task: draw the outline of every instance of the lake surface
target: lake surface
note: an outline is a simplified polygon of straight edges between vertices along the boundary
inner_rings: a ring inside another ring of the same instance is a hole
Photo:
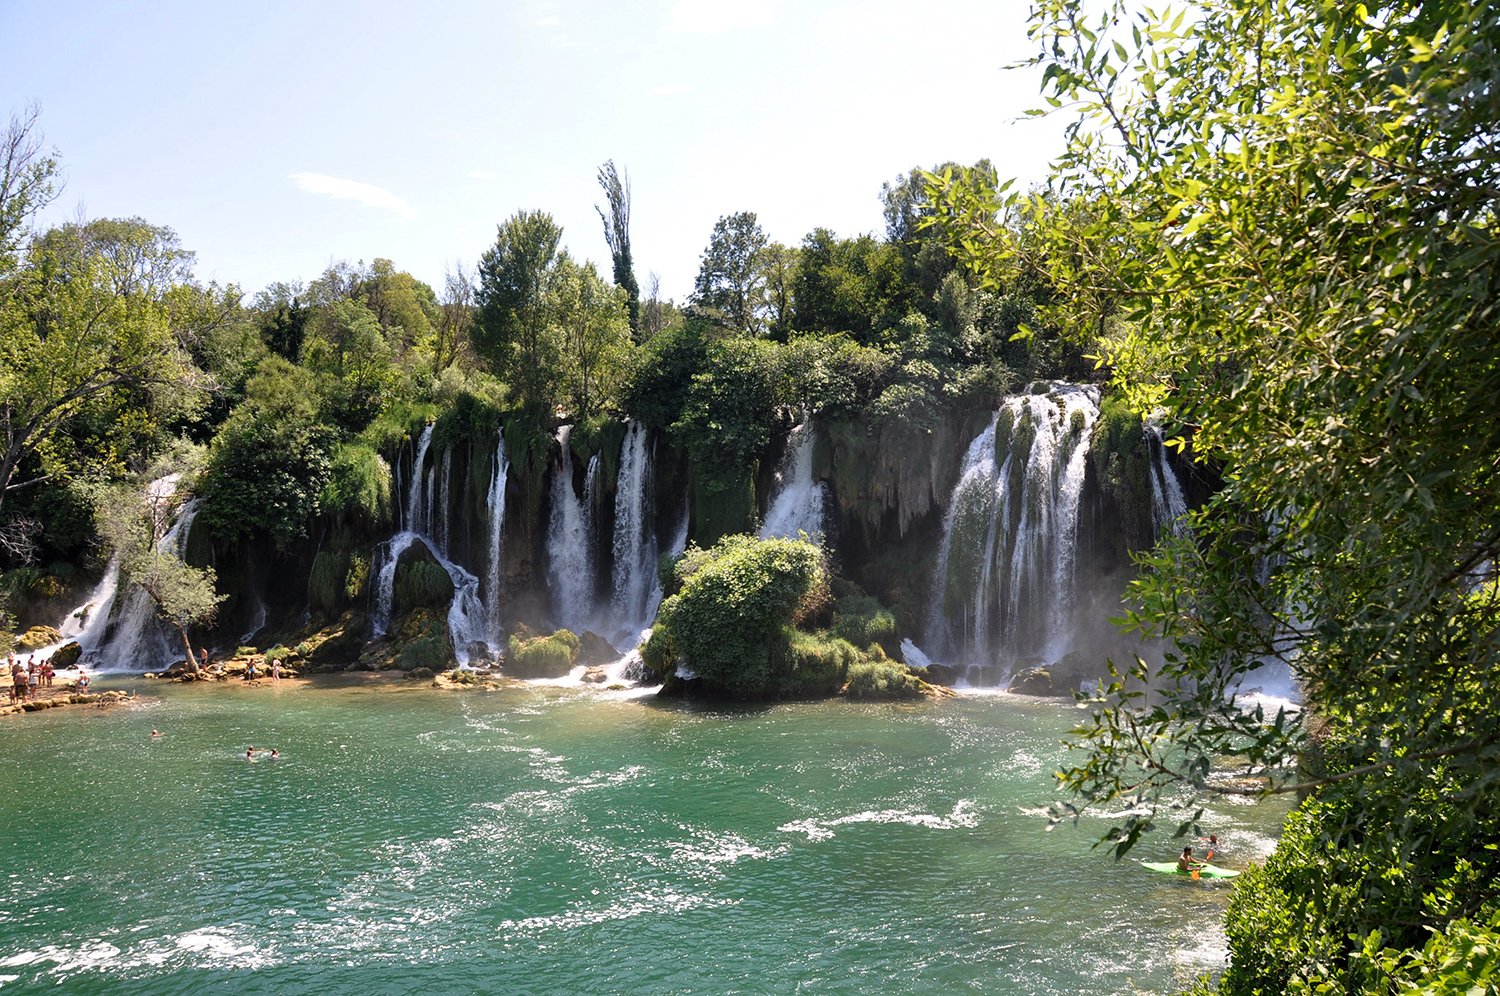
[[[1224,963],[1218,918],[1231,886],[1152,874],[1089,849],[1103,821],[1048,832],[1037,808],[1046,803],[1074,707],[997,695],[909,705],[818,703],[718,710],[544,686],[459,694],[420,688],[213,688],[143,684],[136,705],[107,711],[60,709],[0,722],[0,825],[8,836],[0,893],[0,988],[122,993],[264,992],[268,993],[959,992],[1058,994],[1166,991]],[[1269,852],[1284,806],[1227,804],[1207,817],[1233,868]],[[1166,861],[1182,846],[1162,833],[1139,856]],[[247,744],[280,749],[280,759],[244,760]]]

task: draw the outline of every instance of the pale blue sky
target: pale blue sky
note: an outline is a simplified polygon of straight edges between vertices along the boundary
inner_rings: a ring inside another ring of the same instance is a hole
[[[274,280],[312,279],[332,261],[386,257],[440,289],[445,264],[476,261],[502,220],[521,209],[546,209],[563,227],[566,246],[610,272],[596,205],[604,202],[594,172],[608,158],[629,173],[633,191],[631,239],[640,283],[656,270],[666,296],[686,297],[714,221],[731,211],[754,210],[770,237],[793,245],[819,225],[845,236],[883,232],[879,187],[914,166],[991,157],[1002,174],[1033,183],[1060,146],[1060,122],[1016,119],[1037,100],[1035,75],[1001,69],[1027,53],[1024,0],[926,0],[920,3],[783,0],[604,2],[585,0],[286,2],[0,0],[0,35],[9,40],[0,67],[0,115],[38,100],[46,140],[62,154],[67,185],[49,217],[137,215],[174,229],[198,256],[198,275],[255,291]]]

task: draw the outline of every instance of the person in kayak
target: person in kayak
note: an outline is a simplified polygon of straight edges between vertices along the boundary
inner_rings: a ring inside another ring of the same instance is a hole
[[[1177,862],[1177,871],[1184,873],[1192,873],[1202,868],[1205,863],[1196,861],[1193,856],[1193,848],[1190,846],[1185,846]]]

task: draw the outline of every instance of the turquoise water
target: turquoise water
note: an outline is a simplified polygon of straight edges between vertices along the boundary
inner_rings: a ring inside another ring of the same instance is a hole
[[[1231,886],[1155,875],[1088,850],[1103,823],[1048,832],[1035,807],[1045,803],[1073,707],[993,695],[914,705],[815,703],[730,711],[537,687],[470,693],[355,687],[310,690],[150,686],[130,708],[54,710],[0,722],[0,825],[9,836],[0,896],[0,987],[119,993],[772,992],[1105,993],[1165,990],[1223,962],[1217,919]],[[1267,850],[1280,813],[1264,806],[1240,806],[1209,814],[1233,867]],[[243,760],[250,743],[281,750],[281,759]],[[1170,857],[1176,846],[1165,836],[1142,856]]]

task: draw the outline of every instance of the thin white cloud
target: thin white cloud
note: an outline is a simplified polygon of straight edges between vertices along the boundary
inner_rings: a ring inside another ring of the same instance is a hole
[[[468,175],[471,179],[482,180],[491,180],[498,179],[499,174],[496,171],[484,169],[476,169],[470,171]]]
[[[677,0],[670,14],[668,30],[679,33],[714,34],[764,26],[773,20],[772,4],[767,0]]]
[[[672,84],[664,84],[653,87],[650,93],[654,96],[664,97],[685,95],[694,92],[694,86],[683,83],[674,83]]]
[[[302,191],[336,198],[354,200],[367,207],[390,211],[406,218],[416,218],[416,213],[406,200],[383,188],[367,183],[312,172],[297,172],[289,176]]]

